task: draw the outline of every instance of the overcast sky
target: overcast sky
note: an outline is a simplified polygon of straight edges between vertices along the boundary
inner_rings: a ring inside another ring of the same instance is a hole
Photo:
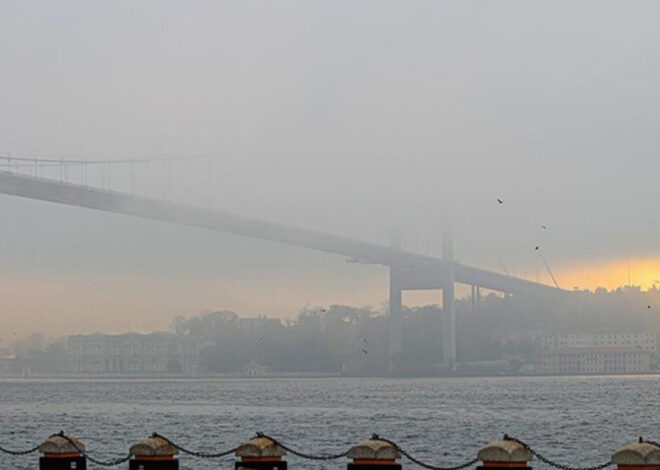
[[[195,155],[209,156],[174,166],[169,196],[222,209],[387,243],[393,227],[402,232],[406,248],[438,255],[442,222],[449,216],[453,224],[457,259],[466,263],[549,282],[533,246],[538,245],[565,288],[626,283],[629,260],[633,281],[647,286],[660,277],[659,148],[660,110],[660,3],[639,1],[293,1],[265,2],[86,1],[32,2],[0,1],[0,153],[91,159]],[[189,315],[206,308],[232,308],[245,315],[268,314],[291,316],[304,304],[348,303],[380,305],[388,296],[384,268],[349,264],[335,257],[186,228],[2,196],[0,247],[0,330],[53,332],[165,328],[177,313]],[[152,167],[150,180],[143,176],[142,189],[157,192],[166,178],[164,170]],[[112,180],[121,185],[121,169]]]

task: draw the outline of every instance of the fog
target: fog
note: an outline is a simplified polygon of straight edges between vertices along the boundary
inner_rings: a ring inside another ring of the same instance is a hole
[[[615,287],[628,282],[649,288],[660,272],[658,197],[658,138],[660,78],[658,14],[657,2],[389,1],[183,2],[4,2],[0,6],[0,154],[96,160],[204,155],[175,165],[169,197],[209,207],[387,244],[393,231],[401,234],[405,249],[439,256],[442,225],[452,222],[456,260],[550,284],[536,245],[565,288]],[[381,305],[387,298],[387,271],[383,267],[348,264],[340,257],[199,230],[2,195],[0,203],[3,219],[0,243],[0,329],[18,334],[167,329],[174,315],[192,315],[207,309],[230,309],[245,315],[294,316],[304,305]],[[143,190],[162,191],[164,175],[151,175]],[[428,293],[419,303],[438,303],[439,293]]]

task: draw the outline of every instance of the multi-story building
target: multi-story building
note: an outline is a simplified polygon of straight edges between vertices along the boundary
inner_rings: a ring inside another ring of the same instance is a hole
[[[567,333],[546,335],[543,339],[543,345],[545,350],[554,350],[568,348],[630,348],[642,350],[654,355],[658,353],[658,337],[656,333],[641,332],[636,333]]]
[[[174,373],[190,375],[196,375],[198,370],[199,355],[202,345],[196,339],[171,333],[156,333],[148,334],[128,333],[119,335],[94,334],[72,336],[68,338],[67,347],[69,355],[68,369],[71,373],[94,374],[112,374],[116,375],[131,374],[163,374]]]
[[[644,373],[650,371],[650,352],[638,348],[616,347],[594,348],[586,347],[564,348],[548,350],[542,353],[537,364],[537,372],[544,374],[607,374]]]

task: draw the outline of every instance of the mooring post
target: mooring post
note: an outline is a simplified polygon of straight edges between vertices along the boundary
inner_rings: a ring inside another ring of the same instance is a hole
[[[363,441],[350,449],[347,454],[348,458],[353,459],[352,463],[348,463],[347,470],[400,470],[401,466],[397,461],[402,456],[399,450],[395,445],[390,442],[381,440],[375,435],[372,439]]]
[[[235,470],[287,470],[287,462],[281,458],[288,453],[270,438],[262,436],[258,436],[240,444],[236,449],[235,454],[241,460],[235,462]]]
[[[519,442],[504,438],[506,439],[492,441],[480,449],[476,457],[483,463],[476,468],[480,470],[509,470],[513,469],[524,470],[531,470],[527,463],[533,460],[533,456],[529,449]]]
[[[158,436],[154,435],[137,443],[130,447],[129,452],[131,459],[129,462],[129,470],[179,470],[179,460],[175,457],[180,452],[169,441]]]
[[[614,453],[612,457],[612,463],[616,464],[619,470],[660,470],[660,447],[655,443],[645,441],[640,437],[638,442],[632,443],[621,448]]]
[[[48,437],[39,447],[39,451],[43,454],[39,461],[39,470],[86,470],[86,458],[82,453],[85,449],[84,444],[79,440],[73,437],[66,436],[62,433]]]

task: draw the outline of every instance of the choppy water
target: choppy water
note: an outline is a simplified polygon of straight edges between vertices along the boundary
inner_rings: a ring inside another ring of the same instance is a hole
[[[606,462],[616,448],[641,436],[660,441],[660,376],[622,376],[610,377],[418,379],[281,379],[161,381],[137,380],[115,381],[0,381],[0,446],[25,449],[61,429],[82,439],[92,454],[101,459],[125,455],[130,445],[156,431],[190,448],[209,452],[232,447],[260,430],[295,448],[308,452],[338,453],[375,432],[395,441],[421,459],[436,464],[462,463],[473,458],[481,445],[506,433],[518,437],[552,458],[571,464],[588,464]],[[216,461],[197,460],[184,455],[181,460],[182,469],[232,469],[232,458]],[[25,457],[0,456],[0,469],[35,469],[37,456]],[[329,463],[305,462],[289,457],[291,469],[345,469],[345,459]],[[404,461],[404,468],[419,468]],[[545,467],[536,461],[534,468]]]

